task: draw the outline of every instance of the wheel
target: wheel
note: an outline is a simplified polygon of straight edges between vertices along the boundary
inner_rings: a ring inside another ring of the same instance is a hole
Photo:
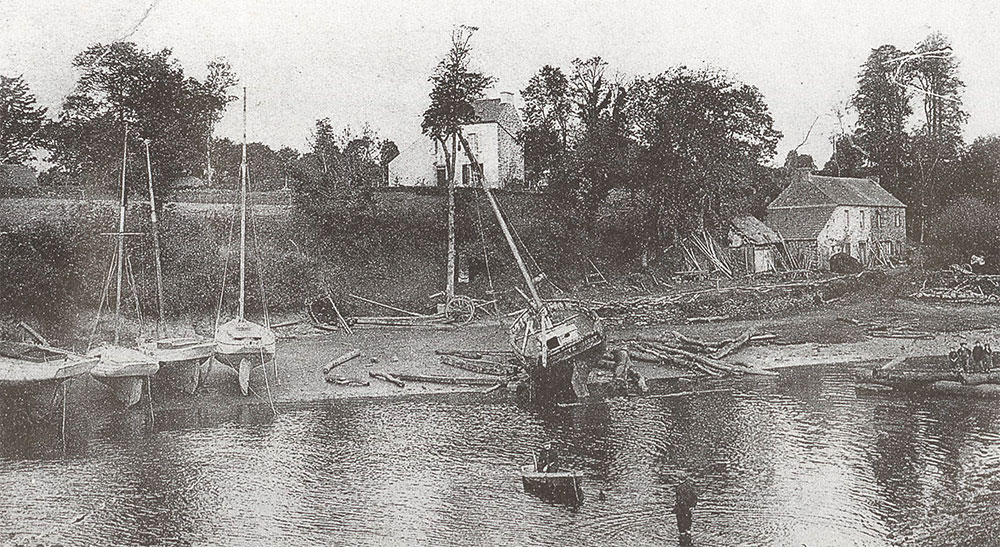
[[[454,297],[447,302],[445,312],[447,319],[451,322],[464,325],[470,322],[473,318],[475,314],[475,303],[471,298],[463,295],[459,295]]]

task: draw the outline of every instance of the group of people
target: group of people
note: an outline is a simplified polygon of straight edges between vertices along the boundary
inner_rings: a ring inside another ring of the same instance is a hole
[[[948,353],[951,368],[954,372],[977,373],[989,372],[993,369],[994,361],[994,356],[990,345],[988,342],[984,344],[980,341],[976,341],[971,350],[965,342],[960,343],[959,348],[954,348]]]

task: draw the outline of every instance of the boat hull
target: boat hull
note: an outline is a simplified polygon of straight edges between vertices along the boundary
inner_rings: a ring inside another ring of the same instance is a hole
[[[250,390],[250,378],[252,371],[274,360],[276,349],[276,336],[270,329],[248,321],[236,319],[221,325],[216,331],[214,355],[215,359],[231,368],[236,372],[241,391],[244,396],[248,395]]]
[[[203,385],[211,369],[211,360],[215,347],[214,342],[196,338],[168,338],[142,345],[140,349],[158,362],[161,367],[156,377],[157,381],[167,385],[176,390],[192,395]]]
[[[117,400],[127,408],[134,406],[141,400],[143,388],[150,378],[159,371],[160,365],[149,355],[137,349],[114,346],[101,346],[89,353],[99,357],[99,361],[90,372],[92,377],[109,388]]]
[[[858,387],[879,386],[882,390],[887,389],[898,392],[936,395],[970,397],[1000,397],[1000,383],[996,382],[997,378],[995,373],[972,374],[964,373],[939,373],[935,375],[930,374],[908,378],[904,380],[866,371],[857,375],[856,379]]]
[[[529,464],[521,467],[522,482],[525,492],[531,493],[549,501],[579,505],[584,502],[584,493],[582,488],[583,472],[567,472],[545,473],[537,472],[534,465]]]
[[[604,354],[606,338],[601,320],[596,313],[574,302],[546,302],[552,333],[567,332],[572,334],[547,343],[547,350],[544,360],[541,354],[542,344],[541,340],[542,332],[535,324],[535,318],[527,311],[516,319],[510,330],[510,339],[516,355],[529,375],[532,391],[537,397],[555,401],[565,401],[588,397],[587,378],[591,369],[598,364]]]

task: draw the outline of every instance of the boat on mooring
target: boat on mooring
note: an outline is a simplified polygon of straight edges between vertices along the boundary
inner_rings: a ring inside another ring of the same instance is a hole
[[[241,392],[245,396],[249,395],[251,374],[259,369],[263,374],[266,387],[270,391],[266,364],[275,362],[276,346],[276,336],[270,327],[265,304],[263,325],[251,321],[246,318],[246,267],[247,221],[249,212],[247,204],[248,184],[247,148],[246,139],[246,91],[244,87],[243,106],[243,134],[240,191],[240,216],[239,299],[238,312],[236,317],[216,327],[214,355],[215,359],[231,368],[236,372]],[[276,379],[277,373],[275,368],[274,373]]]
[[[159,363],[149,355],[137,349],[121,345],[123,275],[125,266],[125,238],[127,199],[126,170],[128,147],[128,131],[126,127],[124,139],[121,178],[118,231],[114,234],[116,243],[111,270],[116,278],[116,287],[113,342],[101,344],[87,351],[88,356],[97,357],[99,361],[90,374],[98,381],[110,388],[117,399],[127,408],[140,402],[144,385],[148,392],[150,388],[150,379],[160,368]],[[101,308],[105,303],[102,295]]]
[[[875,391],[891,391],[895,392],[978,397],[1000,397],[1000,372],[995,371],[983,372],[968,372],[947,370],[921,369],[899,369],[891,367],[904,363],[905,359],[897,358],[887,365],[860,372],[855,377],[857,387],[862,390]],[[947,357],[941,357],[941,362],[946,362]]]
[[[578,505],[582,504],[584,500],[584,493],[582,487],[583,473],[579,471],[542,472],[537,470],[535,463],[523,465],[520,469],[524,490],[548,501]]]

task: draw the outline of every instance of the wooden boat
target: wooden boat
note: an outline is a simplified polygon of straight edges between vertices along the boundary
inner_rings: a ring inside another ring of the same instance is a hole
[[[98,361],[97,357],[89,357],[51,346],[8,341],[0,341],[0,400],[5,406],[34,414],[36,410],[49,410],[56,400],[59,386],[66,380],[87,374]]]
[[[528,299],[529,307],[515,319],[509,330],[511,344],[518,359],[529,375],[533,394],[553,401],[586,397],[588,395],[587,378],[592,367],[598,364],[605,351],[606,338],[601,321],[595,311],[576,301],[543,301],[538,292],[534,279],[528,269],[497,201],[480,172],[483,190],[529,291]],[[458,134],[465,153],[473,165],[480,165],[460,130]]]
[[[528,464],[521,467],[522,482],[525,492],[532,493],[550,501],[569,503],[576,505],[582,504],[584,500],[584,494],[582,489],[583,473],[578,471],[542,472],[537,471],[535,464]]]
[[[150,378],[158,372],[160,365],[156,360],[146,353],[137,349],[113,345],[104,345],[91,350],[88,355],[99,357],[99,361],[91,371],[92,377],[109,387],[120,402],[127,408],[136,405],[141,399],[143,390]]]
[[[240,203],[240,264],[239,287],[239,305],[237,317],[216,327],[214,357],[220,362],[230,367],[237,373],[240,389],[245,397],[249,394],[251,372],[261,368],[267,382],[265,363],[274,362],[277,335],[270,329],[265,310],[265,324],[261,325],[247,320],[245,315],[246,277],[246,239],[248,179],[246,133],[246,92],[244,88],[243,106],[244,122],[241,168]]]
[[[147,355],[136,349],[120,346],[120,333],[122,321],[122,298],[125,245],[126,210],[127,206],[126,166],[128,146],[128,132],[126,128],[124,139],[120,193],[118,230],[116,234],[116,252],[114,256],[112,268],[116,275],[116,293],[114,323],[114,344],[105,344],[88,352],[88,355],[99,357],[99,363],[91,371],[91,375],[97,380],[110,388],[118,400],[126,407],[134,406],[141,398],[143,384],[148,385],[149,380],[159,369],[159,364]]]
[[[860,372],[856,377],[858,388],[866,390],[873,386],[899,392],[978,397],[1000,397],[1000,373],[967,373],[908,371],[894,371],[890,374],[877,370]]]
[[[215,346],[215,342],[193,337],[174,337],[164,338],[138,346],[140,350],[151,357],[159,364],[160,368],[157,374],[157,378],[189,394],[194,394],[204,382],[211,370],[211,360]]]

